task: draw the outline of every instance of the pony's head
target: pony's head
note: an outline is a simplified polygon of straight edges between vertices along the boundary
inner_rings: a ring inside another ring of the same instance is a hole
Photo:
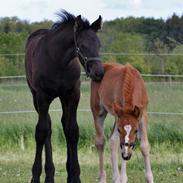
[[[120,139],[121,154],[123,159],[125,160],[129,160],[131,158],[133,149],[134,149],[136,140],[137,138],[137,133],[139,129],[139,124],[140,108],[136,107],[132,110],[126,109],[122,109],[118,104],[114,104],[113,107],[113,108],[115,115],[117,115],[118,118],[117,123],[117,127]]]
[[[79,16],[77,16],[75,20],[74,31],[74,36],[77,52],[79,59],[85,70],[87,75],[93,80],[98,81],[96,80],[101,80],[104,74],[104,70],[99,57],[99,52],[101,45],[100,41],[97,35],[98,30],[100,30],[102,26],[102,20],[101,16],[95,21],[90,25],[88,21],[81,18],[80,14]]]

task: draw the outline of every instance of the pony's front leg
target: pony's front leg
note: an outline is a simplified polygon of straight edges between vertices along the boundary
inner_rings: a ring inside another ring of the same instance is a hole
[[[112,181],[113,179],[113,183],[121,183],[120,178],[119,170],[118,165],[118,159],[119,145],[120,143],[119,134],[118,132],[116,122],[115,124],[114,131],[113,131],[110,141],[111,157],[112,164],[113,176]]]
[[[126,171],[126,167],[127,161],[126,160],[122,160],[121,173],[121,183],[127,183],[128,181],[127,172]]]
[[[147,183],[154,183],[153,176],[151,168],[150,157],[149,153],[150,149],[147,135],[147,113],[145,113],[145,114],[140,121],[140,146],[142,154],[144,158],[145,170],[145,176]]]

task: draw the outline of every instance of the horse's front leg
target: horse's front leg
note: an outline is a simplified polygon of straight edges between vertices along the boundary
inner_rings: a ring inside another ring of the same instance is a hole
[[[40,177],[42,170],[42,154],[43,146],[49,133],[50,129],[48,122],[48,112],[49,106],[52,100],[48,97],[42,93],[40,94],[33,95],[34,99],[34,104],[39,116],[38,118],[38,122],[36,126],[35,138],[36,142],[36,153],[34,163],[32,169],[32,177],[33,175],[31,182],[34,183],[40,183]]]
[[[144,158],[145,170],[145,176],[147,183],[154,183],[153,176],[151,168],[150,157],[149,153],[150,149],[148,140],[147,131],[147,113],[144,113],[144,114],[141,120],[140,121],[140,146],[142,154]]]
[[[66,167],[68,175],[67,179],[67,183],[80,183],[80,168],[78,160],[78,149],[77,149],[79,137],[79,129],[76,118],[77,118],[77,113],[76,113],[80,96],[80,94],[79,89],[74,91],[69,95],[68,93],[66,97],[62,98],[61,99],[62,106],[63,110],[62,122],[64,133],[66,138],[67,148],[67,158]]]

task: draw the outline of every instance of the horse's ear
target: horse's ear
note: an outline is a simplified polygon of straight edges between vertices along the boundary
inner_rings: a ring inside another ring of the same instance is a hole
[[[102,19],[101,14],[98,19],[91,24],[91,28],[96,32],[102,28]]]
[[[83,22],[81,16],[82,15],[80,15],[76,17],[74,27],[74,31],[75,33],[80,31],[83,27]]]
[[[122,108],[119,104],[115,103],[112,103],[112,110],[115,116],[116,114],[119,118],[123,113],[123,112]]]
[[[142,111],[141,107],[135,106],[133,111],[133,115],[137,118],[139,118],[140,117],[142,112],[140,111]]]

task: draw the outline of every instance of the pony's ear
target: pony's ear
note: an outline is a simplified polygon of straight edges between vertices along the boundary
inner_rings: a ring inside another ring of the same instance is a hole
[[[82,15],[80,15],[76,17],[74,27],[74,31],[75,33],[80,31],[83,27],[83,22],[81,16]]]
[[[133,111],[133,115],[137,118],[139,118],[141,115],[141,111],[142,111],[141,107],[135,106]]]
[[[120,105],[116,103],[112,103],[112,109],[113,113],[119,117],[123,114],[123,110],[121,106]]]
[[[92,31],[93,30],[96,32],[102,28],[102,19],[101,14],[98,19],[91,24]]]

